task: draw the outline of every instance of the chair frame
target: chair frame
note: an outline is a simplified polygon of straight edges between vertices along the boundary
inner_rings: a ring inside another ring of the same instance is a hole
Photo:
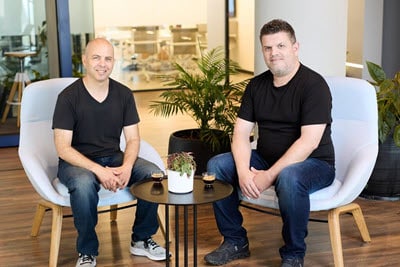
[[[358,196],[366,185],[373,168],[378,152],[378,130],[377,126],[378,120],[375,88],[367,82],[361,79],[338,77],[325,77],[329,85],[334,90],[336,85],[342,88],[337,101],[342,101],[349,96],[342,92],[351,87],[358,88],[353,93],[361,95],[366,95],[367,100],[358,103],[364,110],[359,111],[359,113],[368,113],[368,115],[359,116],[368,121],[369,128],[368,137],[368,143],[364,143],[360,149],[363,153],[357,152],[351,160],[355,160],[360,166],[356,166],[352,165],[353,169],[341,174],[337,172],[337,176],[342,175],[346,177],[350,175],[354,182],[355,175],[360,181],[356,184],[341,184],[335,193],[331,198],[322,198],[322,202],[319,206],[311,207],[311,212],[328,211],[327,220],[323,220],[310,218],[309,221],[323,222],[328,223],[332,250],[335,267],[343,267],[344,263],[340,224],[340,216],[344,213],[352,215],[362,238],[363,242],[372,242],[360,205],[353,202]],[[274,189],[268,189],[269,193],[266,194],[266,201],[260,200],[248,200],[239,193],[240,202],[240,206],[253,210],[277,216],[280,216],[279,212],[275,213],[262,208],[275,209],[279,209],[277,203],[277,196],[270,193],[274,191]],[[337,107],[335,111],[340,119],[357,119],[358,114],[352,114],[348,115],[343,113],[349,110],[342,111]],[[312,199],[311,197],[312,204],[318,202],[318,198]],[[333,93],[333,102],[335,110],[335,98]],[[340,191],[342,187],[348,190],[344,192]],[[323,192],[324,188],[312,194]],[[335,201],[335,204],[328,204],[329,201]],[[349,190],[349,185],[354,187]],[[263,207],[258,209],[257,205]],[[357,99],[357,95],[352,97]],[[364,156],[369,153],[369,157]]]
[[[63,215],[63,207],[70,207],[69,198],[66,188],[58,181],[50,180],[55,178],[57,167],[57,157],[54,145],[39,146],[44,150],[43,158],[37,156],[41,150],[37,151],[38,147],[37,144],[33,144],[30,139],[41,138],[40,140],[51,140],[51,119],[55,103],[55,99],[60,91],[77,79],[75,78],[56,78],[32,83],[26,88],[22,98],[21,115],[21,124],[19,154],[20,159],[28,178],[36,191],[43,198],[38,202],[33,222],[31,232],[32,237],[38,236],[44,216],[47,211],[52,211],[51,241],[50,246],[49,267],[57,266],[62,228],[62,222],[64,217],[72,217],[72,215]],[[102,209],[97,213],[110,212],[110,222],[117,220],[117,210],[133,207],[137,205],[137,200],[130,192],[128,187],[114,194],[103,189],[99,190],[107,195],[100,195],[100,199],[98,207],[111,207],[108,209]],[[142,140],[140,147],[139,156],[152,161],[164,170],[164,164],[157,152],[151,145]],[[163,209],[158,209],[158,220],[161,231],[165,239],[165,213]],[[125,149],[125,140],[121,135],[121,150]],[[60,189],[64,191],[63,193],[59,192]],[[54,102],[54,105],[47,104]],[[61,187],[56,189],[56,185]]]

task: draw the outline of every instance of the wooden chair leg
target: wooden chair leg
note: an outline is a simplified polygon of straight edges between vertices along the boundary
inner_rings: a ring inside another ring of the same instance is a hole
[[[369,233],[364,217],[361,209],[358,204],[353,204],[357,206],[352,210],[352,212],[353,216],[359,230],[362,238],[364,242],[371,242],[370,234]]]
[[[36,213],[34,219],[31,234],[31,236],[35,237],[38,235],[40,228],[46,209],[51,209],[53,213],[52,216],[51,239],[50,244],[49,267],[57,267],[58,258],[60,243],[61,236],[62,224],[63,215],[62,206],[57,205],[52,203],[45,200],[41,200],[38,204]]]
[[[62,207],[54,204],[53,203],[51,208],[53,213],[52,220],[51,240],[50,249],[49,267],[56,267],[57,265],[59,251],[61,236],[62,225],[63,215]]]
[[[117,211],[118,205],[116,204],[117,205],[112,205],[111,204],[110,209],[113,209],[110,212],[110,221],[112,222],[116,221],[117,217]]]
[[[43,205],[40,201],[40,203],[38,203],[36,211],[34,218],[32,227],[31,234],[32,237],[36,237],[38,235],[43,219],[44,215],[46,211],[47,206]]]
[[[329,211],[328,215],[328,219],[330,235],[332,249],[334,260],[335,267],[344,267],[344,266],[341,235],[339,218],[340,214],[345,213],[351,212],[355,220],[361,234],[363,241],[368,242],[371,240],[369,234],[361,209],[359,205],[355,203],[350,203],[350,204],[333,209]]]

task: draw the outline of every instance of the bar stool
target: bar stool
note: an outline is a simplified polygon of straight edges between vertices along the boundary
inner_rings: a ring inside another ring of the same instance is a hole
[[[37,54],[37,52],[29,51],[16,51],[12,52],[5,52],[4,54],[5,56],[16,57],[19,59],[20,67],[20,71],[16,73],[12,87],[2,116],[1,123],[5,123],[12,104],[18,106],[17,117],[17,127],[21,126],[20,125],[20,108],[22,93],[26,85],[30,84],[30,80],[27,74],[24,69],[24,62],[25,58],[29,56],[33,56]],[[16,99],[15,95],[18,94]]]

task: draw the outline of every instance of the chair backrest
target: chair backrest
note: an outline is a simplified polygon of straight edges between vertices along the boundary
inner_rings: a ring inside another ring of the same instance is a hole
[[[358,196],[366,185],[374,167],[378,151],[378,119],[376,95],[375,88],[365,80],[343,77],[325,77],[330,88],[332,96],[332,137],[335,151],[336,169],[336,174],[334,182],[329,186],[318,191],[310,195],[310,205],[311,211],[325,210],[350,203]],[[264,191],[260,199],[250,201],[243,198],[244,201],[271,208],[278,208],[278,201],[275,191],[272,189]]]
[[[341,184],[340,188],[333,197],[328,200],[330,203],[344,205],[354,200],[361,192],[367,183],[373,169],[376,159],[378,151],[378,118],[376,94],[375,88],[365,80],[345,77],[326,77],[326,81],[330,87],[332,95],[332,116],[333,120],[332,127],[332,137],[335,149],[336,171],[336,175],[335,180]],[[317,209],[318,204],[314,204],[313,208]],[[320,202],[321,205],[326,203]]]
[[[58,94],[65,88],[78,78],[56,78],[36,82],[29,84],[24,90],[21,102],[21,118],[19,152],[20,160],[29,179],[36,191],[46,200],[56,203],[62,202],[62,200],[51,184],[52,179],[56,177],[58,162],[58,157],[53,141],[52,118]]]
[[[27,175],[35,190],[45,199],[56,204],[65,206],[69,206],[69,198],[59,193],[54,187],[52,183],[57,176],[58,162],[58,158],[53,139],[52,120],[55,104],[59,93],[78,78],[55,78],[32,83],[25,88],[22,98],[21,105],[21,116],[20,141],[18,153],[22,164]],[[142,140],[139,156],[153,162],[164,170],[164,164],[157,152],[151,145]],[[123,150],[125,146],[124,139],[121,137],[121,146]]]

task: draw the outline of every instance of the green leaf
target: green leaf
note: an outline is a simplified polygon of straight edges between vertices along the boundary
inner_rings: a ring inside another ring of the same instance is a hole
[[[394,142],[396,145],[396,146],[400,147],[400,125],[397,125],[394,129],[393,138]]]
[[[165,116],[169,116],[174,115],[180,112],[191,116],[198,125],[201,131],[201,139],[207,144],[214,148],[221,147],[221,139],[208,134],[211,129],[215,129],[224,131],[228,137],[233,134],[233,127],[240,104],[241,97],[249,80],[234,84],[226,78],[232,75],[238,73],[238,64],[231,60],[225,59],[225,51],[223,47],[217,47],[204,53],[201,58],[196,61],[197,70],[187,69],[182,65],[174,64],[178,73],[175,79],[166,84],[174,89],[165,91],[159,96],[163,99],[160,101],[152,101],[150,105],[150,111],[156,115]]]
[[[368,70],[368,71],[371,77],[378,85],[382,83],[386,78],[386,75],[381,66],[378,65],[374,63],[368,61],[366,62]]]

